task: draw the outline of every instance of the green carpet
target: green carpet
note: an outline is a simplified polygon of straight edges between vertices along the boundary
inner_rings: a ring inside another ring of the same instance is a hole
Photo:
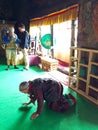
[[[40,116],[36,119],[34,120],[30,120],[30,116],[36,109],[37,104],[35,106],[31,104],[29,107],[23,107],[21,104],[24,102],[29,100],[28,96],[24,94],[19,92],[18,87],[20,83],[21,82],[27,80],[25,81],[31,80],[38,77],[48,77],[47,73],[34,66],[35,67],[30,67],[30,70],[26,71],[21,71],[21,70],[23,66],[19,66],[19,70],[14,70],[12,65],[11,68],[9,71],[5,71],[6,65],[0,65],[0,130],[98,130],[98,108],[93,104],[82,97],[78,95],[74,92],[71,90],[67,88],[69,87],[64,86],[64,92],[66,93],[70,92],[74,94],[76,96],[77,100],[77,104],[68,111],[62,114],[60,113],[58,113],[48,109],[45,103],[44,109]]]

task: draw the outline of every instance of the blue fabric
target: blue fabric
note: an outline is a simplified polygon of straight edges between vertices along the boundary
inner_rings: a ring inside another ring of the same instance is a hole
[[[25,32],[20,33],[19,40],[20,38],[20,46],[23,50],[24,48],[28,49],[30,41],[30,37],[27,31],[23,31]]]
[[[16,36],[16,44],[20,44],[20,41],[17,35]]]
[[[10,42],[10,41],[7,36],[3,36],[2,40],[4,44],[9,44]],[[17,40],[15,41],[17,45],[18,44],[20,43],[20,39],[19,41],[17,34],[15,39]]]
[[[3,43],[7,44],[11,41],[9,40],[8,40],[7,36],[3,36],[2,41],[3,39]]]

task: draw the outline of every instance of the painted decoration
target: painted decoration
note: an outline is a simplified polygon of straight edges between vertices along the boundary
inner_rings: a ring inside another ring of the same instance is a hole
[[[41,39],[41,43],[44,48],[49,49],[51,48],[51,34],[45,34]]]

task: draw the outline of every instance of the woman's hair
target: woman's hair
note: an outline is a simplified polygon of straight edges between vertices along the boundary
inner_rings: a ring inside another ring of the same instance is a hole
[[[23,81],[25,82],[21,82],[19,86],[19,90],[22,91],[28,88],[29,86],[29,82]]]
[[[14,32],[14,27],[9,27],[9,31],[12,32]]]
[[[18,26],[18,27],[23,28],[25,29],[25,25],[22,23],[21,22]]]

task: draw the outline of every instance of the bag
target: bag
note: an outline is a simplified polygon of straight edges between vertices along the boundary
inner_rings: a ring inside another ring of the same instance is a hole
[[[9,29],[3,29],[1,32],[1,37],[3,44],[8,44],[9,42]]]

